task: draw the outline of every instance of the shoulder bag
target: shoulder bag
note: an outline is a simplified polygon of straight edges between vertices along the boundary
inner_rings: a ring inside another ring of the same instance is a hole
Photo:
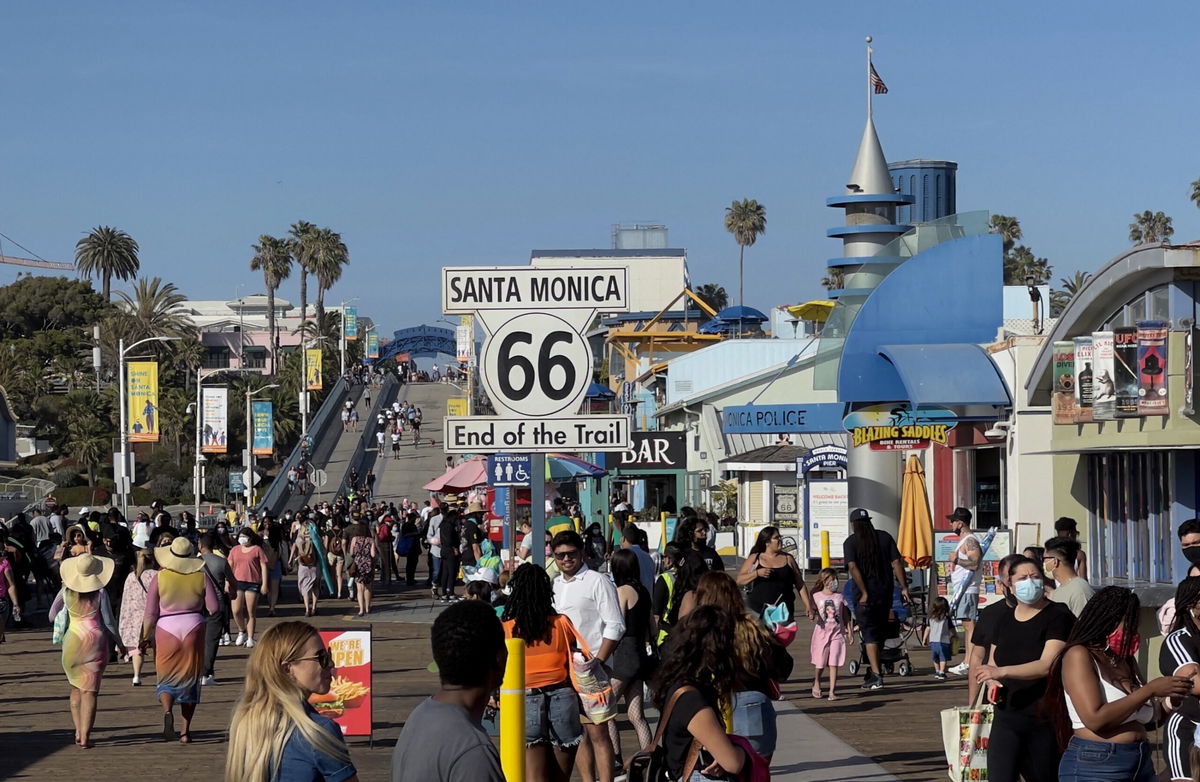
[[[666,749],[661,744],[662,737],[677,702],[687,688],[682,686],[673,693],[664,710],[651,743],[632,757],[626,765],[627,782],[672,782],[673,778],[668,771]],[[688,751],[680,780],[688,780],[695,768],[700,755],[700,744],[693,739]]]

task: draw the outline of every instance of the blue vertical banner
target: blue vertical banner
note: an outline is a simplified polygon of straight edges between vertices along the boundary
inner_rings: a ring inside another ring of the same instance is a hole
[[[367,358],[375,359],[379,358],[379,337],[378,333],[372,330],[367,332],[367,349],[366,354]]]
[[[268,456],[272,455],[274,447],[273,418],[273,403],[267,399],[266,401],[252,401],[252,422],[253,426],[252,449],[254,455],[263,455]]]
[[[348,340],[358,340],[358,328],[357,307],[346,307],[344,310],[344,316],[345,338]]]

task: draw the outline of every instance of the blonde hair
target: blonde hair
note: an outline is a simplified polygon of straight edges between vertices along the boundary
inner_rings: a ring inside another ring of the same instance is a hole
[[[830,567],[821,569],[817,574],[812,587],[812,592],[821,591],[824,587],[826,582],[838,579],[839,575],[837,571]]]
[[[740,676],[757,677],[766,661],[771,658],[769,646],[772,639],[760,619],[747,608],[736,582],[730,575],[721,571],[708,571],[700,577],[695,593],[696,606],[711,605],[721,608],[735,619],[734,642],[733,646],[735,669]]]
[[[278,768],[286,744],[296,731],[318,752],[342,762],[349,763],[349,754],[345,745],[311,718],[305,710],[305,692],[289,674],[286,664],[297,659],[311,639],[320,637],[316,629],[304,622],[288,621],[268,629],[257,643],[247,664],[244,691],[234,710],[229,729],[229,744],[225,769],[225,782],[269,782],[273,771]]]
[[[158,570],[157,561],[153,554],[153,550],[147,548],[139,551],[136,556],[136,569],[135,567],[136,578],[140,580],[144,572],[148,570]]]

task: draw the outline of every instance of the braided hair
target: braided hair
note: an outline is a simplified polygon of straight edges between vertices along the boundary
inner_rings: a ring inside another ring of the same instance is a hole
[[[1137,628],[1140,602],[1135,593],[1123,587],[1109,586],[1098,591],[1088,602],[1074,624],[1063,649],[1052,662],[1042,706],[1053,722],[1060,748],[1065,748],[1073,732],[1069,715],[1066,709],[1062,665],[1066,655],[1072,647],[1083,646],[1094,660],[1099,661],[1101,653],[1106,653],[1115,661],[1123,662],[1129,672],[1131,688],[1135,689],[1144,683],[1134,656],[1131,641],[1133,632]],[[1125,640],[1121,649],[1110,648],[1107,639],[1112,632],[1123,625],[1126,629]],[[1195,579],[1200,586],[1200,576]]]
[[[1191,609],[1200,603],[1200,576],[1191,576],[1186,578],[1178,585],[1174,600],[1175,616],[1171,628],[1172,632],[1185,628],[1193,638],[1200,639],[1200,627],[1192,614]]]
[[[708,571],[707,563],[699,554],[692,550],[684,549],[676,563],[675,583],[669,607],[667,612],[666,623],[668,627],[674,626],[679,620],[679,611],[684,595],[696,589],[701,576]]]
[[[557,614],[553,607],[553,590],[550,578],[542,568],[532,563],[526,563],[518,567],[509,582],[510,594],[504,608],[502,620],[514,620],[512,635],[530,644],[539,641],[548,642],[554,618]]]
[[[857,542],[858,553],[857,564],[865,580],[870,581],[881,575],[880,569],[882,566],[877,534],[875,529],[869,517],[855,519],[851,523]]]

